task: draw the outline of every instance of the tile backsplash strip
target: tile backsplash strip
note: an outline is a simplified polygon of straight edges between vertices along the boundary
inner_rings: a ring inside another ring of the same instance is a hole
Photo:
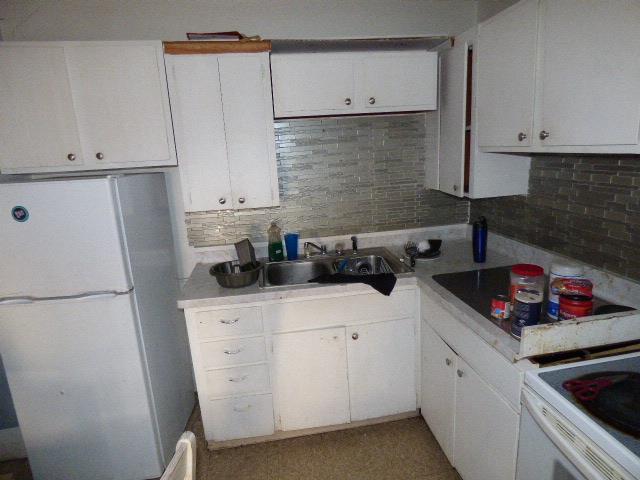
[[[471,220],[483,214],[488,218],[490,230],[582,261],[588,264],[640,281],[640,156],[541,156],[532,158],[529,195],[477,200],[471,201]]]
[[[437,191],[425,189],[425,162],[431,166],[436,155],[437,133],[437,116],[429,113],[395,115],[277,120],[275,127],[280,199],[281,207],[258,209],[187,213],[187,226],[190,245],[197,247],[231,244],[246,236],[255,242],[265,241],[270,221],[277,218],[284,231],[297,231],[304,237],[313,237],[384,231],[461,223],[468,220],[468,201],[460,200]]]

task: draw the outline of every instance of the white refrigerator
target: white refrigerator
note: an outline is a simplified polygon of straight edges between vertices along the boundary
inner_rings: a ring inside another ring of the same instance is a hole
[[[39,480],[142,480],[161,476],[195,403],[185,324],[176,306],[177,280],[166,189],[163,173],[0,184],[0,349],[34,479]]]

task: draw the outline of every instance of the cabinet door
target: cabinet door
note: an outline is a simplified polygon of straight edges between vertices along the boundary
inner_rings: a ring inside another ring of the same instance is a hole
[[[330,115],[352,113],[355,107],[355,69],[354,56],[349,54],[290,54],[272,55],[271,62],[274,104],[275,117]]]
[[[357,326],[348,328],[347,347],[349,385],[351,412],[351,421],[357,421],[416,410],[416,385],[415,344],[414,319],[407,319]]]
[[[466,113],[468,42],[456,39],[456,44],[450,49],[442,52],[440,62],[440,115],[439,158],[439,189],[446,193],[460,197],[464,196],[465,137]]]
[[[81,140],[87,163],[91,160],[92,168],[163,165],[175,164],[174,154],[170,146],[173,141],[169,126],[168,96],[160,43],[116,43],[112,44],[87,42],[86,44],[76,44],[65,48],[74,103],[78,119]]]
[[[478,41],[478,84],[477,97],[478,119],[478,137],[480,146],[530,146],[533,126],[534,99],[538,6],[538,0],[526,0],[502,12],[479,26]]]
[[[273,111],[268,53],[251,55],[219,55],[220,76],[229,168],[234,207],[237,209],[275,206],[279,204],[275,148],[275,137],[273,121]]]
[[[364,55],[360,68],[361,81],[359,91],[359,105],[363,106],[363,111],[395,111],[428,110],[437,109],[437,53],[433,52],[421,51],[417,52],[394,52]]]
[[[347,380],[347,365],[344,327],[274,335],[272,339],[272,373],[276,420],[282,430],[291,430],[346,423],[350,422],[349,405],[349,390]]]
[[[541,31],[543,64],[541,77],[538,83],[541,94],[541,114],[536,135],[541,131],[549,132],[549,137],[540,140],[540,145],[610,145],[637,144],[640,121],[640,63],[637,58],[640,47],[640,3],[635,0],[565,0],[542,2],[543,11]]]
[[[454,458],[454,465],[464,480],[514,480],[515,471],[518,435],[519,415],[458,356],[456,383]]]
[[[16,173],[48,170],[52,167],[66,167],[70,168],[81,166],[83,162],[63,48],[59,46],[11,45],[0,45],[0,168],[3,173]]]
[[[166,62],[174,131],[182,188],[186,211],[206,211],[233,208],[226,143],[218,62],[218,57],[214,55],[167,55]]]
[[[427,323],[423,321],[421,327],[422,355],[421,400],[421,413],[449,461],[453,464],[453,443],[455,396],[455,369],[457,356]]]

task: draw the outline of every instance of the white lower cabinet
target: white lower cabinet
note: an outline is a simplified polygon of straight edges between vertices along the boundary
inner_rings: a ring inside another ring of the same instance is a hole
[[[449,461],[453,464],[453,456],[454,452],[453,443],[455,404],[455,371],[457,354],[423,321],[421,327],[422,352],[421,405],[421,413]]]
[[[356,421],[385,416],[410,411],[416,409],[415,357],[415,319],[408,318],[399,320],[351,327],[347,329],[347,349],[351,421]]]
[[[272,337],[272,369],[274,380],[273,390],[277,403],[277,424],[281,430],[292,430],[338,424],[348,423],[350,419],[349,404],[349,387],[347,379],[347,363],[345,347],[345,329],[342,327],[319,330],[279,334]]]
[[[454,461],[454,465],[464,480],[514,480],[515,474],[519,419],[519,415],[485,382],[458,356],[456,370]]]
[[[422,354],[422,372],[421,413],[447,457],[464,480],[514,480],[520,415],[514,409],[511,403],[488,382],[497,383],[495,378],[486,379],[476,372],[483,372],[488,356],[483,350],[483,341],[471,332],[459,332],[453,326],[460,323],[452,316],[447,314],[446,322],[452,326],[451,331],[456,333],[445,341],[426,318],[431,318],[434,324],[438,324],[438,317],[442,317],[443,312],[437,310],[434,304],[425,302],[423,297],[423,318],[421,326]],[[501,373],[500,380],[508,380],[520,388],[521,380],[519,376],[501,369],[502,365],[495,363],[496,371]],[[462,358],[463,354],[478,364],[473,368]],[[512,389],[500,384],[501,391],[509,393]],[[511,369],[516,370],[516,366],[510,365]]]
[[[200,399],[204,427],[207,440],[220,441],[270,435],[274,433],[273,409],[272,394],[262,394],[260,395],[251,395],[213,400]]]

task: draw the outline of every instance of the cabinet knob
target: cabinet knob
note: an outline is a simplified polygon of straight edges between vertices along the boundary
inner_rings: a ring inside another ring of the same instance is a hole
[[[462,370],[458,369],[457,372],[456,371],[458,377],[462,378],[464,374],[464,372]]]
[[[447,359],[446,357],[445,362],[447,366],[451,366],[452,362],[452,360],[448,358]]]
[[[458,191],[458,187],[457,185],[453,185],[453,191],[456,192]]]
[[[356,332],[354,332],[351,337],[352,337],[353,340],[358,340],[359,336],[360,335]]]
[[[550,133],[547,131],[542,130],[539,135],[539,138],[542,140],[544,140],[550,136]]]
[[[348,106],[351,105],[352,101],[350,98],[345,98],[344,103],[344,104]]]
[[[102,152],[98,152],[97,154],[96,152],[96,157],[99,161],[100,160],[104,159],[104,154]]]
[[[76,155],[72,153],[70,153],[67,155],[67,159],[70,161],[75,161],[76,157]]]
[[[238,200],[240,204],[244,204],[246,200],[244,197],[240,197]]]
[[[219,199],[219,203],[223,205],[226,203],[226,198],[222,197],[220,198]]]
[[[371,105],[375,104],[375,101],[376,103],[375,97],[371,97],[368,99],[368,103]]]
[[[527,134],[523,132],[520,132],[518,135],[518,141],[522,142],[523,141],[527,138]]]

